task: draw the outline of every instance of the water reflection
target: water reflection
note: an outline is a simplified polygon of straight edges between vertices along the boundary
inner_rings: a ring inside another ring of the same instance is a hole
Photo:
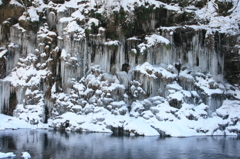
[[[0,131],[0,152],[13,152],[18,156],[14,158],[20,158],[21,152],[26,151],[30,153],[33,159],[109,159],[142,159],[150,159],[165,158],[169,159],[176,158],[182,158],[186,159],[190,158],[199,159],[206,158],[210,159],[223,158],[240,158],[240,140],[235,137],[224,137],[220,136],[216,137],[206,137],[172,138],[146,137],[117,137],[110,134],[88,133],[84,134],[74,133],[66,133],[44,130],[38,130],[23,129],[12,131],[13,130]]]

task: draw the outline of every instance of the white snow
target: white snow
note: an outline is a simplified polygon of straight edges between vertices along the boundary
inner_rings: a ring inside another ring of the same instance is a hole
[[[38,70],[37,72],[36,68],[32,65],[24,68],[25,67],[20,67],[20,68],[12,72],[9,76],[4,79],[6,81],[11,81],[13,86],[22,86],[35,85],[39,84],[41,78],[43,78],[50,72],[46,70]]]
[[[90,28],[93,23],[96,27],[97,26],[99,25],[99,20],[95,18],[90,18],[87,24],[88,24]]]
[[[27,159],[31,158],[31,155],[27,152],[22,152],[22,156],[21,157],[25,159]]]
[[[146,42],[142,43],[139,44],[138,47],[139,48],[141,53],[144,54],[144,53],[148,48],[153,47],[158,44],[160,44],[169,45],[170,43],[170,41],[164,37],[156,34],[151,34],[153,35],[147,35],[145,38]],[[129,38],[131,39],[127,39],[130,40],[137,40],[133,38]]]
[[[30,124],[29,121],[19,118],[6,115],[2,114],[0,114],[1,121],[0,122],[0,126],[3,131],[6,129],[13,129],[28,128],[32,129],[33,128],[40,128],[44,129],[48,128],[48,125],[46,124],[44,124],[40,122],[38,126],[36,127]],[[37,116],[31,115],[35,118]],[[23,116],[26,117],[28,116]]]
[[[196,11],[196,15],[197,15],[199,19],[209,20],[208,28],[209,27],[215,29],[221,32],[225,32],[234,33],[233,31],[237,30],[238,28],[236,21],[239,21],[239,15],[240,9],[239,2],[237,6],[237,0],[235,0],[232,2],[236,4],[235,5],[233,8],[234,12],[230,15],[232,16],[225,16],[218,15],[217,11],[218,9],[218,5],[214,2],[216,1],[212,0],[208,2],[206,6],[201,9]],[[230,12],[231,12],[231,10],[227,11]]]
[[[10,3],[11,4],[16,5],[22,7],[24,6],[16,0],[11,0]]]
[[[0,152],[0,158],[14,158],[17,156],[12,152],[8,152],[6,153]],[[22,156],[21,157],[25,159],[27,159],[31,158],[31,155],[27,152],[22,152]]]
[[[162,43],[167,45],[170,44],[170,41],[162,36],[154,34],[153,35],[147,36],[145,38],[147,41],[147,46],[149,47],[157,44],[158,43]]]
[[[160,66],[156,65],[151,65],[150,63],[146,62],[141,65],[136,66],[135,70],[136,68],[136,70],[141,72],[141,73],[153,78],[157,78],[156,73],[157,73],[162,76],[168,79],[169,78],[175,78],[176,76],[176,74],[174,74],[168,71],[164,68]]]
[[[124,127],[125,129],[126,130],[131,132],[132,133],[137,132],[138,135],[152,136],[159,135],[159,134],[155,129],[150,126],[152,125],[150,125],[144,121],[140,119],[135,119],[131,120],[127,123],[126,123]]]
[[[0,152],[0,158],[12,158],[16,156],[13,152],[4,153]]]
[[[66,31],[71,33],[72,32],[81,32],[83,34],[84,33],[84,29],[79,26],[76,21],[71,21],[73,22],[69,22],[68,24],[64,29],[65,31],[66,29]]]
[[[0,57],[1,59],[3,55],[4,56],[7,52],[7,50],[4,50],[0,52]]]
[[[80,20],[84,20],[85,18],[85,16],[80,12],[82,11],[78,10],[76,11],[70,15],[74,18],[78,18]]]
[[[61,17],[63,18],[59,19],[59,22],[62,23],[67,23],[73,20],[73,18],[71,17]]]
[[[113,41],[111,41],[105,42],[105,45],[112,46],[113,45],[117,45],[115,46],[119,45],[119,41],[115,40]]]
[[[37,11],[32,5],[28,10],[29,15],[32,22],[38,22],[39,20],[39,16],[37,15]]]

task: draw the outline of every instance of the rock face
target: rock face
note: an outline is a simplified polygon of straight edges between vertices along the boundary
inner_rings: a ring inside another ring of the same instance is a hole
[[[16,116],[21,119],[33,118],[49,124],[50,127],[75,131],[113,132],[140,135],[163,135],[178,136],[202,134],[211,135],[240,133],[239,90],[240,64],[239,60],[240,36],[239,26],[240,22],[238,16],[240,12],[238,1],[207,1],[203,0],[195,2],[184,1],[180,2],[150,0],[143,2],[137,0],[131,1],[63,1],[47,1],[35,0],[31,2],[25,1],[0,1],[0,12],[5,13],[0,19],[0,108],[0,113]],[[205,122],[211,123],[206,127]],[[12,6],[17,6],[13,10]]]

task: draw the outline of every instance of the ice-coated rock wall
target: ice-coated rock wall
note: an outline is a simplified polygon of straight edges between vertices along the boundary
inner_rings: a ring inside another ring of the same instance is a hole
[[[13,115],[21,119],[33,118],[49,124],[50,127],[75,131],[120,132],[138,135],[152,135],[156,134],[174,136],[202,134],[228,134],[240,132],[238,112],[231,114],[225,108],[233,110],[238,109],[240,96],[239,89],[239,30],[239,16],[240,9],[237,1],[219,1],[177,2],[149,0],[144,2],[136,0],[130,1],[110,1],[106,3],[98,1],[48,1],[35,0],[31,2],[19,1],[4,2],[0,7],[9,6],[12,2],[20,8],[16,15],[9,14],[9,18],[0,18],[0,68],[0,113]],[[211,126],[207,127],[203,123],[211,120]],[[180,122],[182,126],[178,130],[175,126]]]

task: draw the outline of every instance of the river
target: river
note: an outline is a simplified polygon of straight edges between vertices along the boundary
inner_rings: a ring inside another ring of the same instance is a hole
[[[229,159],[227,158],[236,159],[240,159],[240,140],[235,136],[213,136],[215,137],[207,136],[203,136],[180,138],[170,137],[172,138],[161,138],[157,136],[151,137],[137,137],[115,136],[109,133],[63,133],[55,131],[45,130],[39,129],[35,130],[29,129],[21,129],[17,130],[10,130],[0,131],[0,152],[12,152],[16,155],[15,159],[20,159],[21,153],[25,151],[29,152],[33,159],[178,159]]]

